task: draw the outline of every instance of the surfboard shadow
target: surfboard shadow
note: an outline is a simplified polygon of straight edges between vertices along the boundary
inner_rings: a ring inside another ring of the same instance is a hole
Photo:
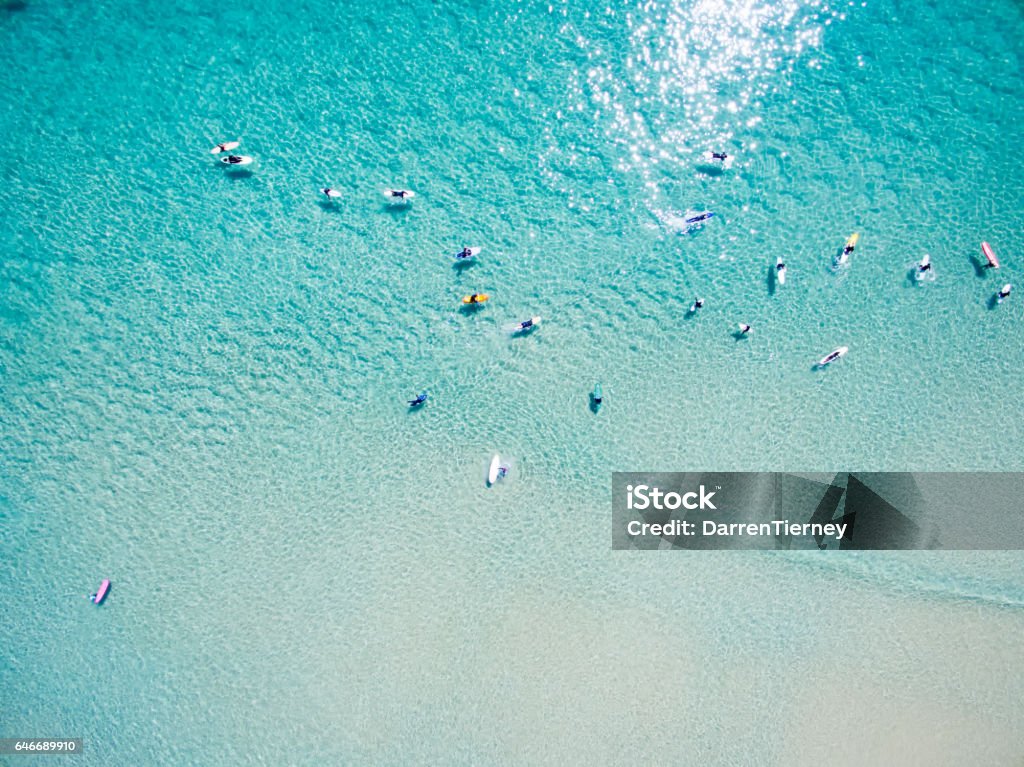
[[[779,286],[777,276],[778,271],[775,265],[769,265],[766,280],[768,292],[769,296],[774,296],[777,291]]]
[[[0,3],[0,11],[12,13],[27,10],[29,4],[23,0],[8,0],[5,2]]]
[[[732,332],[732,337],[738,342],[749,339],[749,333],[744,333],[738,330]]]
[[[411,205],[394,203],[383,203],[381,206],[381,212],[397,218],[406,214],[411,211]]]
[[[452,267],[458,274],[473,267],[476,263],[476,258],[470,258],[468,259],[461,259],[453,261]]]
[[[226,169],[224,173],[226,177],[232,180],[243,180],[251,178],[255,175],[253,171],[245,169]]]
[[[341,206],[330,200],[323,199],[317,201],[317,205],[326,212],[335,213],[340,213],[342,210]]]
[[[987,308],[991,311],[995,309],[1000,306],[1000,302],[997,294],[994,294],[989,297],[987,304]]]
[[[707,163],[699,163],[695,166],[695,170],[699,173],[709,176],[718,177],[724,175],[725,169],[722,165]]]

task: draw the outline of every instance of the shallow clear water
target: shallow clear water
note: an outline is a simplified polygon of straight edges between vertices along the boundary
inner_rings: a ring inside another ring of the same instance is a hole
[[[1024,749],[1024,675],[1019,671],[1024,575],[1020,554],[893,554],[816,560],[799,555],[631,555],[609,551],[611,470],[1022,470],[1024,433],[1018,297],[990,310],[989,299],[1004,281],[1020,283],[1023,12],[1018,2],[869,2],[864,4],[651,2],[636,5],[273,3],[255,12],[246,4],[50,3],[0,4],[0,211],[0,526],[0,736],[84,736],[83,764],[563,763],[738,764],[1018,764]],[[252,173],[224,173],[207,149],[234,137],[258,161]],[[482,480],[494,450],[511,459],[511,480],[488,492]],[[688,208],[719,213],[702,231],[681,235],[671,223]],[[418,191],[410,207],[389,208],[379,190],[391,184]],[[703,151],[724,148],[738,159],[725,174],[702,166]],[[862,238],[847,270],[831,269],[834,254],[852,231]],[[984,238],[1004,260],[998,276],[974,268]],[[97,611],[81,598],[107,576],[115,582],[109,602]],[[840,343],[852,349],[840,364],[815,374],[810,365]],[[544,325],[529,338],[509,338],[510,324],[539,313]],[[914,285],[908,271],[928,251],[938,279]],[[447,253],[481,244],[479,263],[456,271]],[[459,297],[480,290],[493,296],[475,315],[458,311]],[[780,254],[789,264],[787,284],[774,291],[769,271]],[[327,184],[345,192],[338,206],[320,205],[316,189]],[[426,387],[433,399],[413,415],[404,401]],[[606,405],[595,417],[587,393],[599,379]],[[708,301],[698,318],[683,317],[697,293]],[[751,339],[734,340],[736,322],[755,325]]]

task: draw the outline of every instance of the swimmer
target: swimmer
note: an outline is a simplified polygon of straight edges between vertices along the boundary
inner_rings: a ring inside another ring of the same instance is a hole
[[[342,195],[341,191],[336,189],[330,188],[322,188],[320,191],[330,200],[335,200],[341,197]]]

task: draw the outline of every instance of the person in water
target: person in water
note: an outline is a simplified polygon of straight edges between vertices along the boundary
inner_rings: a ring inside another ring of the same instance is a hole
[[[429,394],[425,391],[421,393],[413,400],[408,401],[409,407],[416,407],[421,405],[426,402]]]
[[[533,319],[531,319],[524,321],[519,324],[519,330],[526,330],[534,325]]]
[[[404,200],[407,196],[411,196],[412,193],[406,190],[390,190],[391,197],[396,197]]]
[[[728,159],[727,153],[721,152],[712,152],[712,159],[718,160],[723,162]]]
[[[709,219],[715,215],[715,212],[706,211],[684,221],[689,224],[701,222]]]
[[[239,164],[243,162],[245,158],[241,156],[235,155],[230,155],[226,158],[227,164]]]

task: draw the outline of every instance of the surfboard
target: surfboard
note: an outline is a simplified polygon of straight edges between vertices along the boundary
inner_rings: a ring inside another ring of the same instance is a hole
[[[836,360],[844,356],[848,351],[848,347],[842,346],[837,348],[817,362],[819,367],[824,367]]]
[[[250,156],[237,156],[231,155],[231,156],[220,158],[220,162],[231,167],[238,167],[253,164],[254,158]],[[237,162],[232,162],[232,157],[237,157]]]
[[[111,583],[109,579],[104,579],[92,600],[94,604],[99,605],[104,601],[108,594],[110,589]]]
[[[850,253],[852,253],[858,242],[860,237],[859,233],[853,233],[847,240],[836,261],[837,265],[844,265],[848,261]]]
[[[237,148],[241,143],[238,141],[230,141],[219,144],[211,149],[211,154],[217,154]]]
[[[468,255],[462,255],[463,251],[459,251],[453,255],[453,258],[458,261],[468,260],[476,257],[481,252],[482,248],[480,247],[471,247],[462,249],[470,251]]]
[[[500,459],[500,455],[496,453],[493,457],[490,464],[488,474],[488,485],[494,485],[499,478],[501,466]]]
[[[778,281],[780,285],[784,285],[786,276],[786,267],[782,257],[778,257],[776,265],[776,274]]]
[[[981,247],[983,253],[989,266],[989,267],[999,269],[1000,265],[999,261],[988,242],[982,242]]]
[[[489,300],[489,295],[487,294],[473,294],[462,297],[462,303],[466,305],[476,305],[484,303]]]

